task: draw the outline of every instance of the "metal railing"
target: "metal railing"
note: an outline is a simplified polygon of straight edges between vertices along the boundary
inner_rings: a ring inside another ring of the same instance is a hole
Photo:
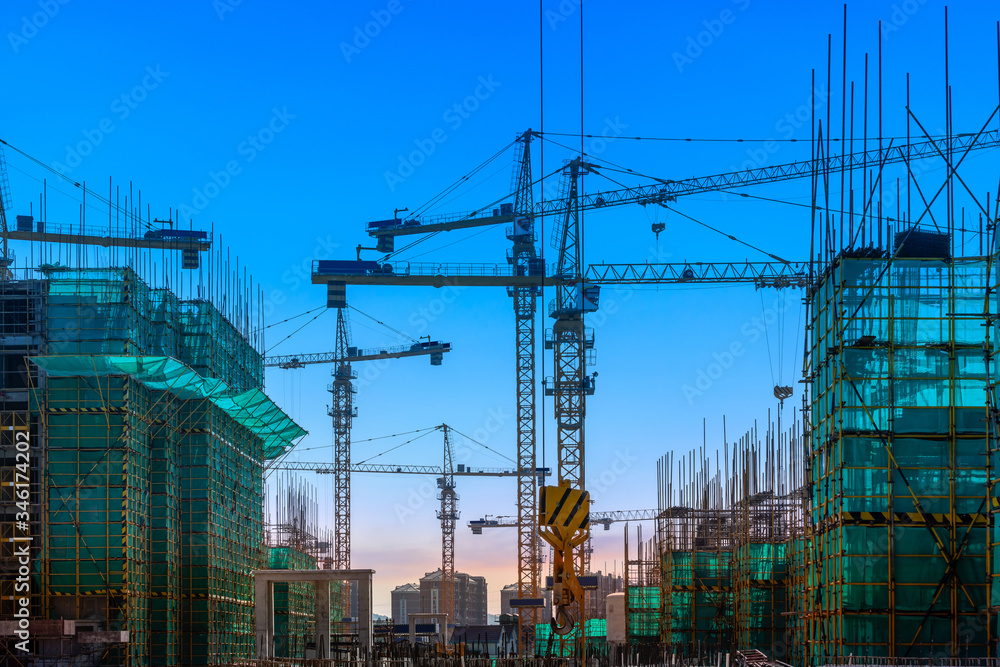
[[[387,231],[409,227],[422,227],[439,224],[494,217],[493,207],[475,210],[429,216],[422,216],[402,220],[399,225],[391,225],[379,226],[377,222],[368,222],[365,228],[369,232]]]

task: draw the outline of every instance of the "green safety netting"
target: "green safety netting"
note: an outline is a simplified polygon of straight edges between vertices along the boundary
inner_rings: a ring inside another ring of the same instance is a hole
[[[573,657],[576,653],[580,626],[577,622],[573,629],[566,635],[561,636],[553,635],[550,623],[540,623],[535,626],[536,655],[543,657]],[[584,626],[588,656],[607,655],[607,621],[603,619],[587,619]]]
[[[152,390],[167,391],[184,400],[197,399],[209,400],[236,421],[262,439],[265,459],[272,459],[281,455],[299,438],[307,433],[266,396],[264,392],[256,388],[234,394],[227,383],[218,379],[203,377],[185,364],[171,357],[107,356],[70,355],[29,357],[31,361],[52,377],[128,375]]]

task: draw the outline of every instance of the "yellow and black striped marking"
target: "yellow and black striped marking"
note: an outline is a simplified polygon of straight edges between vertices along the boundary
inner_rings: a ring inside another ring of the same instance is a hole
[[[898,526],[907,526],[936,525],[947,526],[956,525],[961,526],[984,525],[988,522],[985,514],[958,514],[954,515],[935,513],[899,512],[844,512],[839,516],[843,524],[884,526],[893,523]]]
[[[562,486],[543,486],[541,490],[540,506],[541,511],[539,520],[541,524],[569,530],[583,530],[589,528],[589,492]]]
[[[729,587],[712,586],[700,585],[675,585],[670,587],[671,592],[731,592],[733,588]]]
[[[124,589],[103,589],[87,590],[69,593],[63,592],[51,592],[48,594],[55,596],[73,597],[74,596],[87,596],[110,595],[126,595],[128,590]]]

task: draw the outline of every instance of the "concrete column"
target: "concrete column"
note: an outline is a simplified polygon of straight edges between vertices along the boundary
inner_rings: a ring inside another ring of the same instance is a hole
[[[273,615],[273,594],[272,583],[269,579],[262,577],[257,577],[254,582],[255,594],[255,630],[257,638],[257,659],[268,659],[273,657],[273,636],[274,632]]]
[[[372,574],[369,570],[366,576],[358,577],[358,632],[361,648],[370,656],[373,644],[373,619],[372,615],[373,607]]]
[[[315,595],[315,623],[316,659],[329,659],[330,633],[330,580],[314,581]]]

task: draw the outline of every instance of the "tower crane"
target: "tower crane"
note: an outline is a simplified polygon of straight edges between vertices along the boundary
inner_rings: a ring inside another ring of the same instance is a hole
[[[82,225],[52,225],[39,219],[36,226],[32,216],[16,216],[16,226],[11,230],[7,217],[13,212],[3,146],[5,146],[43,166],[57,176],[88,194],[106,203],[113,209],[116,205],[106,198],[91,191],[83,184],[77,182],[0,139],[0,232],[2,236],[3,261],[9,265],[8,240],[16,240],[144,249],[178,250],[182,252],[182,269],[199,269],[199,253],[210,250],[212,241],[206,231],[175,229],[172,221],[153,221],[167,224],[164,228],[145,231],[142,235],[120,235],[105,227],[87,227]]]
[[[600,167],[578,158],[569,162],[563,172],[563,196],[533,204],[529,218],[535,223],[541,216],[560,216],[556,237],[560,269],[548,276],[540,261],[526,267],[479,264],[451,265],[431,263],[313,262],[312,282],[342,289],[345,284],[453,286],[557,287],[557,295],[549,314],[556,318],[553,335],[556,375],[546,386],[546,395],[553,395],[559,420],[559,480],[578,484],[583,494],[585,397],[593,392],[593,378],[586,375],[586,350],[593,345],[584,326],[585,314],[597,308],[601,284],[726,283],[750,283],[759,286],[804,287],[812,277],[805,273],[805,263],[796,264],[777,258],[775,262],[741,263],[622,264],[596,265],[585,269],[578,251],[580,211],[624,204],[665,205],[682,196],[814,176],[820,167],[827,173],[870,168],[942,155],[948,151],[979,150],[1000,145],[1000,133],[983,131],[860,152],[682,180],[657,179],[650,185],[583,194],[577,182],[584,174],[599,173]],[[375,238],[378,252],[393,252],[395,236],[420,234],[516,222],[514,207],[501,204],[498,209],[485,208],[452,216],[385,220],[367,223],[367,233]],[[571,589],[569,603],[560,606],[566,611],[577,602]],[[558,631],[570,632],[565,613]]]
[[[455,553],[454,540],[456,523],[459,517],[458,500],[455,477],[521,477],[522,471],[518,468],[473,468],[460,464],[454,468],[454,451],[449,425],[443,424],[435,428],[443,431],[443,462],[441,467],[381,464],[348,464],[348,472],[402,474],[436,474],[441,504],[436,516],[441,521],[442,546],[442,583],[441,596],[443,612],[455,623]],[[322,474],[338,474],[340,468],[327,463],[305,462],[283,462],[274,466],[269,470],[285,470],[312,471]],[[535,469],[533,474],[542,479],[549,473],[548,469]]]
[[[351,345],[348,319],[346,313],[347,304],[344,289],[331,291],[327,306],[337,308],[337,320],[334,352],[328,353],[276,356],[265,359],[265,366],[293,369],[316,363],[333,363],[332,382],[328,387],[333,399],[327,414],[332,418],[334,441],[334,567],[339,570],[350,569],[351,531],[350,476],[351,472],[350,443],[352,421],[357,415],[357,409],[353,404],[355,389],[352,382],[357,376],[351,366],[352,362],[429,355],[432,365],[440,365],[444,353],[451,350],[451,344],[432,341],[415,343],[410,347],[362,351]]]

